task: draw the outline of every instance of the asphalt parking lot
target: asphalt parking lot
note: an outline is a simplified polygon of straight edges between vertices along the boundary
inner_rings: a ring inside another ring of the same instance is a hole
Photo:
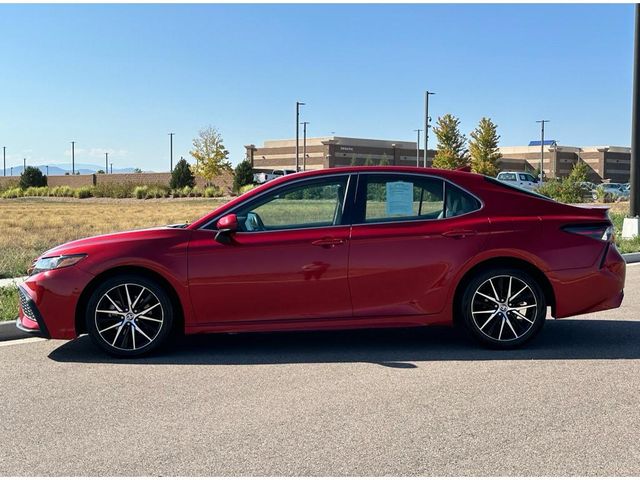
[[[640,265],[629,266],[625,301],[620,309],[567,320],[548,321],[541,335],[524,350],[505,352],[484,350],[459,333],[444,328],[250,335],[216,335],[188,338],[163,355],[131,362],[111,359],[95,350],[86,336],[70,342],[55,341],[7,342],[0,343],[0,444],[0,475],[512,475],[639,475],[640,469]]]

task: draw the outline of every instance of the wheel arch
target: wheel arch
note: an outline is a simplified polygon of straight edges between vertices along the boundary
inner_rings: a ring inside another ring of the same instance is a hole
[[[556,302],[555,294],[551,283],[543,271],[533,264],[525,260],[514,257],[502,256],[484,260],[476,264],[468,270],[465,273],[457,284],[453,299],[453,304],[454,322],[458,322],[461,316],[459,310],[465,287],[474,276],[479,272],[487,269],[496,268],[519,268],[531,275],[539,284],[543,291],[547,305],[551,307],[553,316],[555,316]]]
[[[115,275],[124,274],[133,274],[146,277],[158,283],[165,289],[171,300],[174,310],[174,332],[184,332],[184,308],[177,292],[173,286],[167,279],[157,272],[146,267],[132,266],[120,266],[108,269],[95,276],[85,287],[80,296],[76,306],[75,317],[75,326],[76,336],[87,332],[86,329],[84,315],[89,299],[94,288],[107,279]]]

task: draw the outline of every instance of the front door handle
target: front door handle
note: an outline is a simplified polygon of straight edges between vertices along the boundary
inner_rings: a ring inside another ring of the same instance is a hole
[[[316,240],[312,242],[312,245],[319,246],[326,248],[332,248],[338,245],[344,244],[344,240],[339,238],[327,237],[328,238],[324,238]]]
[[[459,239],[464,238],[478,234],[477,233],[477,232],[473,230],[453,230],[442,233],[442,236],[450,238],[454,238]]]

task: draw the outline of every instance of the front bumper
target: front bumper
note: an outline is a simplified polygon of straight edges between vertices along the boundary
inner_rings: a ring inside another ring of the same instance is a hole
[[[19,286],[18,288],[19,292],[20,305],[19,306],[19,316],[16,321],[16,327],[20,330],[37,336],[41,336],[45,338],[51,338],[46,325],[34,301],[23,287]]]
[[[20,302],[19,315],[16,325],[20,330],[36,335],[56,339],[72,339],[76,337],[76,309],[82,292],[91,280],[93,276],[73,266],[66,268],[39,273],[31,276],[18,286]]]

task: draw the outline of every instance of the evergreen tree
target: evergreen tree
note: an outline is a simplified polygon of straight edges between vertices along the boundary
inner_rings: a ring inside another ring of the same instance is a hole
[[[39,187],[46,186],[47,182],[45,177],[40,169],[32,166],[28,166],[21,174],[19,184],[20,188],[25,189],[29,187]]]
[[[437,152],[432,164],[434,168],[453,169],[468,165],[468,153],[466,147],[466,136],[460,132],[460,120],[452,114],[447,114],[438,118],[437,125],[432,129],[438,140]]]
[[[170,189],[179,189],[183,188],[187,186],[193,188],[195,184],[195,179],[190,167],[189,163],[182,157],[176,164],[171,174],[170,185]]]
[[[472,171],[478,173],[494,177],[499,173],[498,162],[502,156],[498,149],[498,144],[500,137],[497,133],[497,125],[492,122],[490,118],[483,117],[474,131],[470,133],[469,151]]]
[[[248,185],[253,183],[253,170],[249,159],[245,159],[236,166],[234,173],[233,190],[238,192],[242,186]]]

